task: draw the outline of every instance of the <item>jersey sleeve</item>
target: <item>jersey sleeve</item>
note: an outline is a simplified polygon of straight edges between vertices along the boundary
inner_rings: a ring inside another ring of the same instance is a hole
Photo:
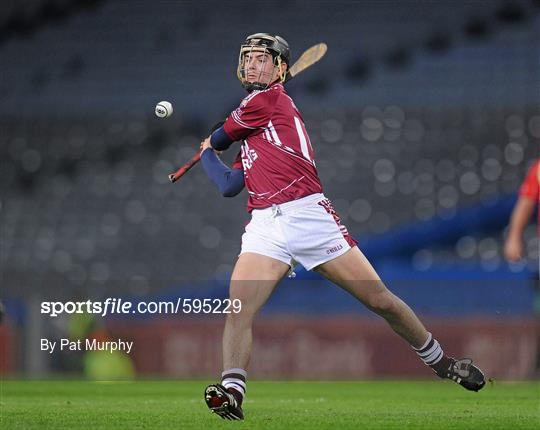
[[[539,198],[540,167],[540,160],[537,160],[529,170],[526,177],[519,190],[519,196],[528,198],[534,200],[538,200]]]
[[[235,141],[242,140],[262,127],[265,127],[270,119],[273,112],[273,104],[272,95],[267,92],[258,92],[251,94],[244,99],[238,108],[237,108],[230,114],[225,122],[224,127],[225,132]]]

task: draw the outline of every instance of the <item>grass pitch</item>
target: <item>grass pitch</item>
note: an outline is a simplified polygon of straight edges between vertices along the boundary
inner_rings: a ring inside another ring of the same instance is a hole
[[[246,420],[242,422],[224,421],[209,412],[202,399],[206,381],[148,381],[126,382],[44,381],[1,381],[0,428],[7,429],[206,429],[377,429],[540,429],[540,396],[538,383],[497,383],[487,386],[479,393],[469,392],[449,381],[412,382],[406,381],[334,382],[250,382],[248,388],[249,397],[244,405]]]

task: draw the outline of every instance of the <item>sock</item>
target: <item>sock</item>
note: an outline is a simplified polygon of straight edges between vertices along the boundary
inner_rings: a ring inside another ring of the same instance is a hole
[[[240,406],[242,404],[246,391],[246,383],[247,373],[245,370],[238,368],[233,368],[222,372],[222,384],[234,396]]]
[[[453,361],[445,355],[438,341],[433,338],[432,334],[428,332],[428,338],[422,347],[418,348],[413,348],[424,363],[430,367],[440,376],[444,375],[445,373],[450,367]]]

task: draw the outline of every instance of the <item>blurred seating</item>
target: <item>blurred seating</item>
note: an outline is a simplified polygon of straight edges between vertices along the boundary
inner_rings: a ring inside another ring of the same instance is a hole
[[[1,121],[6,145],[0,145],[4,162],[0,175],[2,193],[3,233],[2,265],[7,271],[61,274],[74,282],[137,279],[203,279],[231,271],[245,220],[249,219],[245,209],[245,193],[235,199],[223,199],[209,182],[201,168],[197,167],[177,184],[168,183],[167,174],[191,156],[203,132],[189,134],[190,129],[154,119],[106,119]],[[313,115],[306,118],[325,190],[350,230],[359,237],[387,232],[403,224],[439,217],[448,220],[462,207],[516,191],[530,162],[536,155],[535,141],[540,135],[540,117],[532,107],[519,113],[485,109],[478,115],[447,110],[434,112],[408,111],[395,106],[386,107],[368,106],[361,110]],[[494,232],[490,237],[458,237],[453,248],[420,250],[409,258],[418,270],[426,270],[438,260],[475,261],[487,268],[501,265],[502,232]],[[532,226],[527,232],[527,250],[530,263],[538,259],[538,241]],[[223,158],[230,160],[237,153],[234,149]]]
[[[239,44],[249,31],[270,31],[283,34],[293,46],[293,59],[313,43],[324,40],[330,47],[327,57],[299,81],[291,83],[291,89],[301,109],[320,108],[321,95],[329,108],[365,105],[463,106],[493,104],[503,100],[518,105],[525,100],[531,102],[538,83],[537,44],[538,13],[529,1],[515,1],[525,15],[518,25],[510,25],[496,16],[501,5],[470,2],[457,7],[453,1],[421,2],[373,2],[360,3],[347,1],[307,3],[276,0],[266,0],[263,7],[250,10],[250,26],[245,25],[245,3],[241,2],[175,2],[139,2],[105,2],[91,13],[74,15],[60,27],[52,26],[41,29],[36,37],[26,40],[13,40],[1,48],[8,67],[4,68],[0,92],[4,102],[0,107],[0,113],[13,114],[11,104],[19,101],[21,96],[31,94],[25,101],[24,114],[41,114],[52,106],[55,115],[115,113],[137,115],[151,112],[156,102],[165,99],[172,101],[178,114],[217,118],[234,105],[241,93],[236,78],[236,67]],[[471,37],[467,24],[477,19],[487,28],[483,37]],[[361,70],[360,77],[349,71],[356,64]],[[55,46],[54,52],[42,47]]]

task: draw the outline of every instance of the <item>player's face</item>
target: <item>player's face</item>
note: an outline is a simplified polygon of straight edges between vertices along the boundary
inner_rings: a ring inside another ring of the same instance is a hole
[[[247,81],[251,83],[258,82],[264,84],[269,84],[273,82],[278,78],[279,74],[278,68],[274,64],[272,56],[267,53],[254,51],[256,52],[249,52],[244,55],[243,62],[243,68],[245,71]]]

